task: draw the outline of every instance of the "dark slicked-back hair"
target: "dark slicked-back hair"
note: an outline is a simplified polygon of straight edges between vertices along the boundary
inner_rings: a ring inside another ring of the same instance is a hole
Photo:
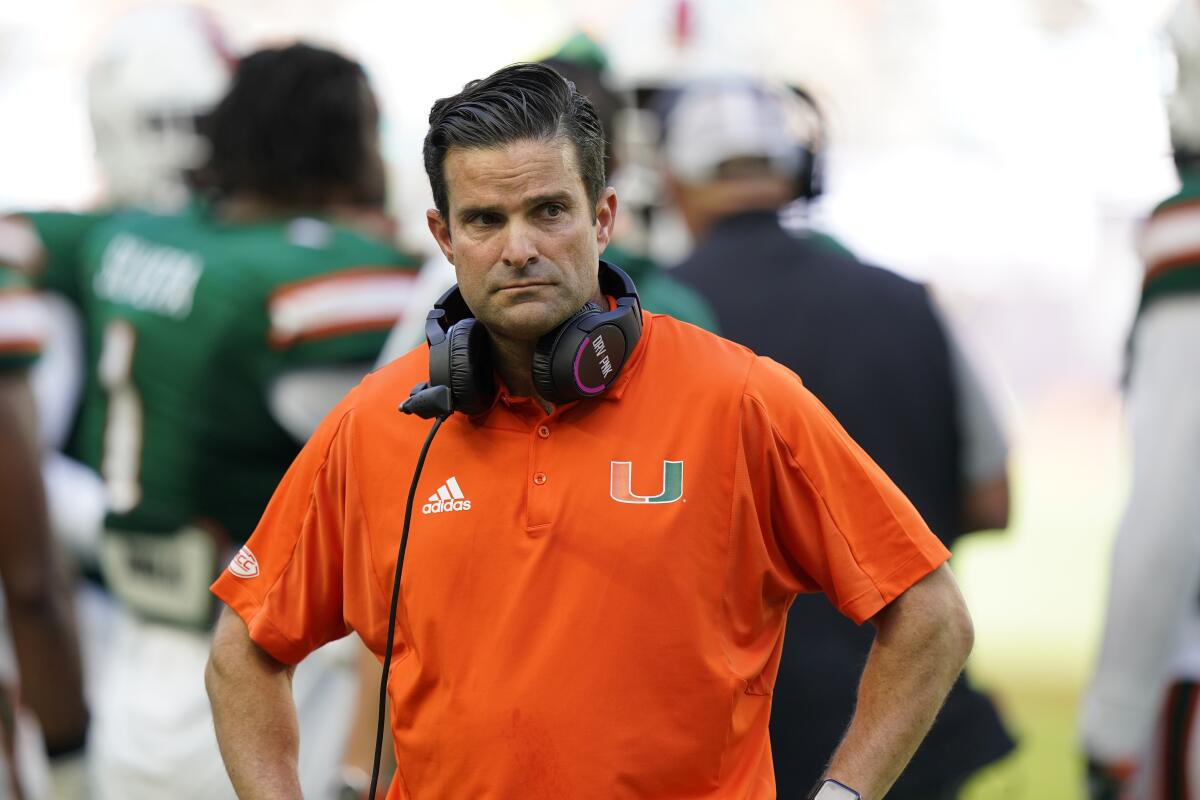
[[[430,127],[424,142],[424,161],[435,204],[442,217],[449,222],[448,195],[444,172],[445,155],[453,147],[487,149],[500,147],[519,140],[549,141],[558,138],[569,140],[574,146],[585,189],[593,210],[606,184],[604,130],[590,101],[555,70],[541,64],[516,64],[501,69],[486,78],[468,83],[459,94],[435,101],[429,116]]]
[[[318,206],[333,202],[383,206],[384,182],[377,135],[378,109],[362,65],[339,54],[307,44],[296,44],[285,47],[260,50],[240,60],[229,92],[200,125],[212,145],[207,163],[196,173],[199,187],[221,196],[247,191],[284,206]]]

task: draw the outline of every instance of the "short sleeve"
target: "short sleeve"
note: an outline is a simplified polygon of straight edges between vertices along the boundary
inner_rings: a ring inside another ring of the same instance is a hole
[[[406,311],[415,282],[416,269],[406,262],[381,266],[364,266],[334,270],[302,280],[274,287],[267,300],[265,314],[269,326],[268,337],[279,369],[283,371],[318,366],[356,362],[370,365],[375,362],[390,332]]]
[[[345,543],[356,539],[364,525],[357,493],[351,449],[353,410],[346,400],[325,419],[284,476],[252,536],[214,583],[211,590],[245,620],[252,639],[280,662],[297,663],[315,649],[350,632],[345,621],[343,588],[374,580],[365,551],[347,550]]]
[[[28,367],[36,360],[42,349],[46,337],[48,320],[44,306],[23,275],[0,264],[0,373],[6,373]]]
[[[763,538],[763,555],[770,578],[792,592],[823,591],[842,614],[861,624],[947,559],[949,554],[909,501],[810,392],[805,389],[796,375],[768,358],[759,358],[751,369],[742,403],[739,458],[744,464],[744,505],[751,506]]]

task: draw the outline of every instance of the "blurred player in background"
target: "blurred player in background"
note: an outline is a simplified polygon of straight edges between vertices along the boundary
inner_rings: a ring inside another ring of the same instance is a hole
[[[1200,740],[1196,710],[1200,689],[1200,324],[1200,6],[1193,0],[1179,3],[1167,27],[1177,62],[1177,82],[1168,110],[1174,158],[1182,185],[1178,193],[1157,206],[1146,225],[1141,246],[1146,272],[1131,341],[1126,414],[1133,444],[1133,474],[1128,503],[1114,544],[1104,633],[1094,675],[1082,703],[1081,740],[1088,759],[1088,793],[1093,800],[1200,799]]]
[[[903,491],[947,547],[967,531],[1005,527],[1008,509],[1005,443],[998,424],[970,368],[923,287],[884,270],[862,264],[833,240],[810,230],[788,231],[781,225],[780,211],[795,200],[807,205],[821,193],[824,123],[813,99],[785,87],[732,77],[689,84],[677,95],[666,116],[664,155],[669,191],[695,239],[695,249],[673,274],[697,287],[713,305],[722,334],[791,368]],[[770,728],[780,797],[802,797],[826,767],[824,759],[841,738],[855,705],[858,668],[872,648],[873,630],[850,621],[811,596],[800,595],[791,606]],[[954,798],[968,775],[1008,753],[1014,746],[989,700],[960,677],[931,731],[887,797],[932,800]]]
[[[207,153],[207,142],[196,129],[197,120],[213,108],[228,86],[234,60],[214,19],[200,8],[179,4],[142,4],[118,19],[98,46],[87,75],[87,99],[97,162],[105,191],[101,207],[108,211],[134,207],[164,213],[181,211],[191,199],[186,174],[201,164]],[[64,450],[74,424],[83,371],[78,310],[55,294],[46,294],[45,300],[51,314],[50,340],[33,376],[44,437],[53,450]],[[87,475],[60,457],[50,459],[47,468],[52,501],[51,510],[57,529],[86,561],[92,560],[99,527],[99,511],[90,520],[80,507],[95,508],[100,504],[81,501],[96,493],[87,483]],[[0,239],[11,260],[28,259],[36,241],[7,225],[0,232]],[[64,217],[64,238],[75,235]],[[87,218],[78,218],[78,225],[91,224]]]
[[[88,371],[75,448],[105,479],[107,512],[100,554],[103,574],[123,610],[99,698],[92,738],[95,788],[99,798],[217,798],[234,796],[217,751],[202,680],[213,610],[207,584],[251,531],[276,482],[322,415],[369,368],[403,305],[415,265],[408,256],[354,228],[379,229],[385,194],[376,102],[361,66],[334,53],[305,45],[257,52],[239,62],[231,90],[201,125],[212,149],[194,176],[204,199],[171,216],[129,211],[90,215],[40,215],[16,218],[39,245],[20,267],[28,277],[77,303],[86,321]],[[325,652],[294,678],[304,742],[301,770],[307,797],[333,797],[356,687],[353,644]]]
[[[195,131],[195,120],[217,102],[227,85],[233,61],[211,17],[196,8],[179,4],[146,4],[117,20],[97,49],[87,77],[88,109],[94,133],[96,156],[105,188],[105,208],[137,206],[163,211],[181,208],[188,197],[183,172],[199,165],[205,155],[204,141]],[[7,281],[0,336],[29,337],[28,322],[35,315],[45,318],[38,331],[41,355],[27,377],[35,401],[37,423],[51,526],[56,537],[68,545],[74,560],[88,576],[97,577],[97,550],[103,518],[103,487],[96,472],[72,457],[70,439],[77,417],[85,367],[79,310],[61,296],[14,288],[23,277],[4,270],[0,283]],[[83,647],[84,676],[89,689],[97,682],[111,632],[111,602],[96,582],[77,583],[78,630]],[[69,760],[60,734],[52,724],[46,731],[57,797],[71,797],[85,790],[82,734]],[[38,596],[60,584],[45,580],[44,570],[21,570],[11,583],[12,569],[3,572],[14,623],[20,627],[31,611],[48,614],[48,606],[38,607]],[[60,675],[67,664],[78,670],[78,647],[54,647],[62,667],[45,657],[31,661],[21,657],[26,688],[48,680],[65,701],[70,698],[71,682]],[[30,263],[42,245],[28,229],[0,220],[0,263]],[[24,450],[16,437],[0,461],[0,469],[15,470]],[[0,346],[0,358],[19,355],[22,347],[9,341]],[[6,389],[7,403],[23,402],[14,379]],[[54,620],[46,619],[46,637],[55,635]],[[38,536],[26,533],[30,547],[40,547]],[[22,502],[36,504],[40,500],[22,496]]]
[[[191,199],[185,173],[203,163],[208,144],[196,129],[197,120],[217,103],[227,87],[234,61],[212,16],[193,6],[165,3],[140,5],[118,18],[97,47],[87,74],[87,98],[97,161],[104,187],[103,213],[134,207],[166,213],[182,210]],[[86,580],[77,591],[88,688],[100,680],[99,672],[111,630],[111,603],[98,582],[98,548],[104,513],[104,487],[95,471],[79,462],[72,440],[85,371],[84,343],[79,308],[61,294],[44,291],[40,297],[50,316],[42,355],[32,376],[45,452],[44,467],[53,530],[69,547]],[[91,216],[25,214],[38,230],[34,236],[28,227],[0,220],[0,260],[19,264],[33,261],[39,248],[54,252],[71,249],[70,240],[93,223]]]
[[[234,61],[213,18],[197,7],[174,3],[150,3],[135,7],[114,22],[93,53],[86,80],[88,109],[104,194],[100,206],[105,214],[133,206],[165,213],[182,209],[190,199],[185,173],[201,165],[208,145],[196,130],[196,121],[213,107],[227,88]],[[75,567],[85,579],[74,582],[85,686],[94,706],[113,633],[114,606],[99,574],[98,551],[105,509],[104,487],[96,471],[80,461],[73,442],[85,373],[85,343],[79,307],[60,294],[45,291],[24,296],[27,304],[37,303],[48,320],[43,327],[42,352],[29,377],[37,409],[50,522],[56,539],[68,546]],[[22,223],[0,219],[0,264],[36,264],[40,252],[68,249],[76,227],[92,225],[92,218],[30,213]],[[71,797],[60,758],[52,761],[57,797]],[[82,747],[71,765],[79,792],[86,790]],[[50,223],[40,231],[26,223],[31,220]],[[15,272],[0,270],[6,280],[21,279]]]
[[[49,525],[40,471],[40,442],[28,371],[39,349],[45,326],[43,310],[19,274],[0,272],[0,444],[0,575],[8,630],[0,638],[0,796],[22,800],[54,797],[58,800],[83,797],[86,786],[82,757],[89,717],[83,697],[79,649],[64,566],[59,562]],[[46,756],[54,766],[54,784],[46,787]],[[32,710],[41,728],[45,748],[28,720]]]

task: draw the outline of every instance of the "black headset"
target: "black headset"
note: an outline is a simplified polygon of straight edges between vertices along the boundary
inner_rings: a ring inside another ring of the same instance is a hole
[[[803,199],[810,202],[820,196],[824,189],[824,160],[826,119],[822,110],[815,97],[807,89],[790,83],[787,89],[805,105],[810,108],[815,118],[814,132],[810,142],[799,145],[800,156],[796,179],[797,199]]]
[[[532,376],[537,393],[551,404],[599,396],[614,383],[642,334],[641,304],[633,281],[624,271],[605,261],[599,261],[599,282],[602,293],[616,298],[616,309],[607,311],[590,302],[538,340],[532,362]],[[472,416],[490,408],[496,393],[489,338],[485,327],[474,318],[456,284],[438,300],[426,318],[426,336],[429,346],[429,385],[449,387],[453,409]]]

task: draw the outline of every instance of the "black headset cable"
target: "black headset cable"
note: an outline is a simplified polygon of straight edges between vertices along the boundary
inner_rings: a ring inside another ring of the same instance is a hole
[[[369,795],[369,800],[375,800],[380,771],[384,728],[386,716],[387,686],[394,642],[402,570],[410,527],[412,509],[417,486],[431,442],[446,417],[438,415],[426,438],[420,453],[408,494],[404,520],[398,553],[388,621],[387,639],[380,686],[376,739]]]

